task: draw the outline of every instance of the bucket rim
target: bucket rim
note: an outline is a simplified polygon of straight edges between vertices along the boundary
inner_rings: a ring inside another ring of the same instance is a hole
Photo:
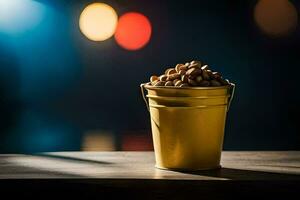
[[[142,83],[141,86],[143,86],[147,89],[152,90],[208,90],[225,89],[230,89],[233,85],[234,87],[234,83],[229,83],[229,85],[222,86],[208,87],[182,87],[166,86],[153,86],[148,84],[151,82],[146,82],[148,83]]]

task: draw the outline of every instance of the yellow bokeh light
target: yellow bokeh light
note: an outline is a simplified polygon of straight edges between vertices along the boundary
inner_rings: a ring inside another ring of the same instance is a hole
[[[79,21],[79,26],[82,33],[89,39],[93,41],[102,41],[107,39],[111,37],[114,33],[116,29],[118,18],[118,17],[114,9],[110,6],[106,4],[102,3],[95,3],[88,5],[82,12]]]

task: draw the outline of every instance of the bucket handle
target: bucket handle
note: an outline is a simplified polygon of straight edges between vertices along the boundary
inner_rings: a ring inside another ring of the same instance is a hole
[[[230,82],[231,87],[230,88],[230,94],[229,101],[227,107],[227,112],[228,112],[233,98],[235,90],[235,84],[231,83]]]
[[[145,86],[144,88],[145,84],[144,83],[140,85],[142,95],[143,99],[146,104],[147,109],[150,113],[149,104],[146,97],[144,91],[145,93]]]
[[[227,107],[227,112],[228,112],[233,98],[235,90],[235,84],[231,83],[230,86],[231,84],[230,90],[230,94],[229,101]],[[150,111],[149,106],[149,104],[145,95],[145,85],[144,83],[140,85],[142,96],[145,103],[148,111]]]

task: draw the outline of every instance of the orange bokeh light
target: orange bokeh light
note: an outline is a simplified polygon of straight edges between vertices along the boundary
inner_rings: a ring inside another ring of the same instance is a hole
[[[271,36],[282,36],[287,35],[295,31],[298,24],[298,15],[297,10],[293,4],[288,0],[260,0],[257,4],[254,11],[254,19],[259,28],[265,33]]]
[[[130,12],[123,15],[119,18],[119,20],[115,34],[115,38],[118,44],[122,47],[128,50],[137,50],[143,47],[149,42],[151,35],[152,30],[150,22],[147,17],[139,13],[134,12]]]

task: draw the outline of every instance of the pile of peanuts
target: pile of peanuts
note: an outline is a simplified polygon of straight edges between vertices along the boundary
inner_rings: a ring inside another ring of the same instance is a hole
[[[187,87],[207,87],[211,86],[214,87],[228,85],[231,83],[227,79],[223,79],[221,74],[218,72],[214,72],[209,69],[208,65],[204,65],[199,61],[195,61],[188,62],[184,64],[177,64],[175,68],[168,68],[163,75],[157,76],[153,75],[150,79],[150,84],[153,86],[164,86]]]

